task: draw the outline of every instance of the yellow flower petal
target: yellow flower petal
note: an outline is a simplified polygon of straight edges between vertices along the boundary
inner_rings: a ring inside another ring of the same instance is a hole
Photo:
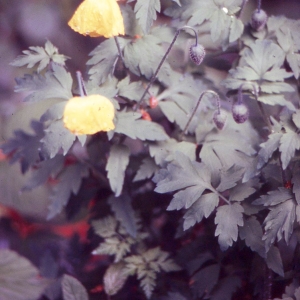
[[[92,37],[96,37],[103,36],[107,38],[119,35],[120,34],[124,35],[125,33],[123,19],[120,9],[118,5],[115,0],[86,0],[82,2],[75,12],[68,24],[73,30],[80,33],[84,35],[88,35]]]
[[[116,127],[113,122],[115,110],[113,105],[111,101],[105,97],[100,95],[91,95],[83,97],[74,97],[69,100],[65,106],[63,118],[64,126],[72,132],[77,135],[88,134],[94,134],[100,131],[108,131],[112,130]]]

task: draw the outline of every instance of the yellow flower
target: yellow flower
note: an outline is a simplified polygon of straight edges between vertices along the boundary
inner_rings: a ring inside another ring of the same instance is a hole
[[[79,6],[72,17],[68,24],[73,30],[80,33],[84,35],[88,35],[92,37],[96,37],[103,36],[107,38],[119,35],[120,34],[124,35],[125,33],[123,19],[120,9],[118,5],[115,0],[84,0]]]
[[[90,134],[94,134],[100,131],[108,131],[112,130],[116,127],[113,122],[115,110],[113,105],[111,101],[105,97],[100,95],[91,95],[83,97],[74,97],[69,100],[66,105],[64,111],[63,118],[64,126],[68,129],[73,133],[77,135]]]

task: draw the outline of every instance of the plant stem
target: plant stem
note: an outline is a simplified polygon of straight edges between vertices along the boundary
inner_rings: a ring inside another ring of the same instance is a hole
[[[83,79],[82,75],[80,71],[76,71],[76,75],[78,83],[80,95],[82,97],[87,96],[87,94]]]
[[[215,92],[211,90],[207,90],[203,92],[202,92],[194,109],[185,127],[182,132],[182,135],[185,135],[192,120],[200,104],[202,99],[205,94],[210,93],[214,95],[217,101],[217,109],[219,114],[220,112],[220,100],[219,95]]]
[[[220,193],[218,191],[211,187],[210,189],[215,193],[228,204],[230,205],[232,203]]]
[[[126,68],[124,59],[123,54],[121,50],[121,48],[118,40],[116,36],[114,36],[114,38],[118,51],[120,59],[121,58],[124,68]]]
[[[261,0],[258,0],[257,9],[259,13],[261,9]]]
[[[177,30],[173,39],[170,45],[162,59],[159,64],[155,72],[151,78],[144,92],[136,106],[134,110],[136,111],[138,109],[144,104],[144,99],[150,88],[154,82],[160,69],[167,57],[175,42],[178,37],[179,34],[182,29],[190,29],[194,31],[195,37],[195,46],[199,45],[198,44],[198,37],[196,32],[194,28],[189,26],[183,26]]]
[[[243,0],[240,11],[239,12],[238,18],[239,20],[242,16],[243,12],[245,6],[248,1],[249,0]]]

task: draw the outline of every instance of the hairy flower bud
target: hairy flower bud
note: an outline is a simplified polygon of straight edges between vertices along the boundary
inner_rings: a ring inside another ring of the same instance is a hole
[[[204,47],[202,45],[198,44],[197,45],[191,46],[190,49],[190,57],[193,62],[198,65],[200,65],[202,62],[204,58],[206,53]]]
[[[256,31],[262,31],[267,23],[268,17],[265,11],[261,9],[260,10],[256,9],[253,13],[251,19],[251,27]]]
[[[232,110],[233,117],[236,123],[240,124],[245,122],[248,118],[249,116],[249,112],[248,108],[245,104],[241,103],[237,103],[233,105]]]
[[[226,122],[227,116],[227,115],[224,111],[220,111],[216,110],[214,113],[213,118],[213,120],[216,126],[219,130],[222,130],[224,127]]]

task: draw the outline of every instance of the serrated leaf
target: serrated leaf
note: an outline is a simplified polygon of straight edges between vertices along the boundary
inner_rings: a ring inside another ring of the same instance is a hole
[[[164,130],[162,126],[154,122],[143,120],[137,120],[141,117],[141,113],[129,112],[123,112],[125,111],[117,113],[117,118],[115,132],[124,134],[133,139],[147,140],[154,141],[156,140],[159,141],[168,139],[168,137]]]
[[[76,139],[76,135],[75,135],[70,131],[66,128],[65,128],[62,120],[58,120],[53,122],[45,129],[45,136],[41,139],[43,152],[51,158],[58,154],[60,150],[63,150],[63,155],[66,155],[68,151],[69,151],[73,144]]]
[[[175,191],[182,189],[191,187],[196,186],[201,190],[204,188],[212,189],[210,182],[210,172],[204,164],[196,162],[192,162],[189,158],[180,152],[176,152],[175,157],[176,164],[172,163],[167,166],[167,169],[163,169],[158,172],[152,180],[158,184],[155,191],[159,193],[163,193]]]
[[[37,74],[30,75],[26,74],[23,78],[16,78],[17,85],[15,87],[15,92],[19,92],[28,91],[33,92],[24,98],[24,102],[36,102],[47,99],[52,98],[69,99],[73,96],[71,91],[72,89],[72,78],[70,74],[66,71],[64,67],[54,64],[52,65],[52,71],[47,71],[44,76]]]
[[[274,206],[283,202],[287,200],[293,199],[293,196],[290,190],[282,187],[279,187],[278,190],[268,192],[268,195],[263,195],[258,199],[251,203],[255,205]]]
[[[45,280],[39,277],[39,272],[37,268],[27,259],[20,256],[14,251],[1,249],[0,252],[0,290],[1,300],[34,300],[39,298],[43,292],[47,284]]]
[[[63,208],[67,203],[72,193],[76,195],[78,192],[83,178],[88,176],[88,169],[85,164],[78,163],[76,164],[70,165],[64,168],[57,178],[58,182],[53,189],[50,197],[51,203],[49,206],[49,211],[47,219],[51,219],[52,218],[61,212]]]
[[[192,161],[196,159],[195,153],[196,147],[197,146],[193,143],[187,142],[185,141],[179,142],[174,139],[168,139],[168,140],[160,142],[152,143],[149,145],[149,150],[150,156],[154,158],[156,164],[162,166],[166,166],[167,162],[171,162],[175,158],[176,152],[181,152],[192,160]]]
[[[104,274],[103,281],[104,285],[104,289],[107,295],[115,295],[123,286],[128,276],[126,273],[124,268],[125,264],[123,263],[114,263],[116,264],[111,264]]]
[[[300,111],[298,108],[295,112],[294,114],[293,112],[292,119],[294,123],[297,127],[298,128],[300,128]]]
[[[137,234],[137,228],[136,219],[134,213],[134,211],[131,204],[131,199],[127,194],[117,197],[111,196],[108,198],[108,202],[117,219],[126,230],[128,234],[135,238]]]
[[[115,234],[117,226],[117,222],[115,218],[111,216],[109,216],[100,220],[92,221],[92,224],[93,228],[98,235],[104,238],[111,237]]]
[[[65,60],[69,58],[65,56],[58,53],[58,49],[49,41],[47,40],[44,48],[42,47],[29,47],[29,50],[22,51],[24,55],[22,55],[18,56],[11,64],[13,66],[21,67],[22,66],[26,66],[27,64],[27,68],[33,68],[35,64],[38,64],[37,71],[38,72],[39,72],[45,68],[50,62],[51,61],[58,64],[64,65]]]
[[[295,196],[295,198],[297,202],[298,206],[300,203],[300,171],[298,170],[296,170],[293,174],[292,180],[291,181],[293,185],[293,186],[292,190]]]
[[[280,252],[278,248],[274,246],[271,246],[268,252],[267,251],[266,262],[268,267],[273,271],[283,277],[284,277],[284,275],[283,264]]]
[[[127,147],[128,146],[115,144],[111,147],[109,157],[106,166],[107,176],[109,180],[110,186],[116,197],[120,196],[122,191],[125,175],[125,171],[129,162],[130,152],[129,148]]]
[[[192,278],[193,282],[192,287],[193,291],[198,297],[202,297],[203,295],[210,294],[210,293],[218,282],[220,270],[220,265],[218,264],[214,264],[203,268],[195,274]]]
[[[147,34],[152,26],[153,20],[156,20],[157,16],[156,17],[156,12],[160,12],[161,7],[160,2],[159,0],[137,0],[136,5],[135,3],[134,11],[144,33],[145,34]]]
[[[208,218],[209,216],[217,206],[219,202],[219,198],[217,194],[213,193],[203,194],[198,200],[197,199],[186,213],[185,212],[184,219],[184,225],[183,223],[184,230],[186,230],[192,226],[199,222],[204,218],[202,217]],[[170,207],[175,200],[175,196],[168,208],[168,210],[171,210]],[[178,192],[176,195],[179,194]]]
[[[293,227],[296,215],[296,207],[293,199],[290,199],[274,207],[270,208],[270,211],[264,221],[265,227],[265,232],[263,238],[265,242],[265,246],[267,251],[271,248],[270,247],[274,242],[277,236],[278,242],[284,237],[287,244],[293,231]]]
[[[273,106],[275,105],[286,106],[289,110],[294,111],[295,111],[295,107],[293,103],[286,100],[284,96],[285,95],[276,95],[272,94],[268,95],[269,94],[263,94],[265,95],[260,95],[258,98],[259,101],[265,104]]]
[[[145,157],[147,158],[143,159],[142,163],[135,176],[133,179],[133,182],[148,179],[153,176],[153,175],[158,169],[158,168],[153,159],[149,157]]]
[[[218,40],[222,33],[226,19],[226,15],[224,11],[220,9],[216,9],[214,13],[212,15],[210,19],[212,23],[211,24],[211,37],[213,42],[215,42]]]
[[[127,77],[120,81],[119,82],[117,86],[119,90],[118,95],[122,97],[124,97],[131,100],[138,101],[140,100],[142,95],[144,91],[144,89],[141,82],[130,82],[130,79],[128,75]]]
[[[229,189],[234,188],[232,187],[236,186],[237,182],[243,178],[244,170],[245,172],[244,168],[235,166],[232,166],[224,172],[221,171],[220,182],[220,183],[216,189],[218,190],[216,191],[222,192]]]
[[[63,299],[66,300],[87,300],[89,299],[88,294],[86,290],[82,284],[75,278],[69,275],[64,274],[62,281],[62,285]]]
[[[42,161],[35,165],[35,167],[32,172],[31,176],[22,189],[22,191],[26,191],[31,190],[47,182],[51,176],[55,178],[62,169],[63,169],[64,165],[65,159],[63,155],[58,155],[51,159]]]
[[[53,105],[41,116],[40,121],[43,122],[58,120],[62,118],[63,118],[64,109],[67,103],[67,101],[62,101],[64,102],[57,103]]]
[[[279,150],[281,154],[282,167],[284,171],[287,167],[291,159],[294,157],[295,151],[300,149],[300,137],[298,133],[294,132],[285,132],[287,133],[283,134],[280,140],[280,145]]]
[[[268,140],[260,145],[261,149],[259,150],[258,155],[259,158],[257,168],[260,169],[264,164],[268,162],[274,152],[278,149],[280,144],[280,140],[283,134],[282,133],[274,132],[276,133],[272,133],[268,136]]]
[[[1,147],[4,154],[11,155],[10,163],[13,163],[20,160],[22,173],[27,172],[30,166],[36,163],[40,160],[40,150],[41,144],[40,140],[44,135],[44,131],[43,124],[36,121],[31,121],[31,127],[34,131],[36,135],[31,135],[26,133],[21,130],[15,131],[15,137],[10,139],[5,143]]]
[[[111,38],[102,42],[88,55],[93,57],[87,61],[87,65],[91,67],[88,72],[90,76],[90,80],[95,81],[99,85],[105,82],[109,78],[110,78],[114,70],[115,65],[119,55],[115,40]],[[118,42],[120,47],[122,51],[126,43],[125,39],[118,37]]]
[[[265,249],[264,244],[262,239],[263,235],[262,227],[255,217],[250,217],[249,219],[245,219],[244,222],[244,226],[239,229],[239,234],[241,239],[245,241],[246,245],[252,249],[250,250],[257,252],[262,258],[266,257]]]
[[[254,179],[252,179],[244,183],[240,183],[230,190],[230,195],[229,200],[232,201],[242,201],[251,195],[256,192],[256,187],[258,184],[258,180]]]
[[[215,224],[217,224],[216,230],[215,232],[215,236],[218,236],[218,239],[221,250],[223,251],[227,250],[230,245],[232,247],[233,241],[237,241],[238,233],[238,226],[243,226],[244,222],[243,221],[243,214],[242,214],[244,210],[242,206],[238,203],[233,203],[235,204],[221,206],[217,208],[217,211],[215,219]]]

